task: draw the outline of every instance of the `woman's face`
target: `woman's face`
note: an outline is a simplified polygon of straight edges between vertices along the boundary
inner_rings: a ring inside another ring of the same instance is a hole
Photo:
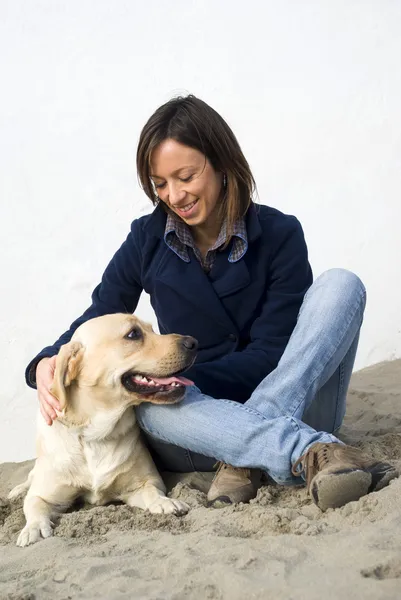
[[[177,214],[185,223],[192,227],[208,224],[215,224],[218,202],[222,192],[222,173],[216,172],[204,155],[195,149],[184,145],[172,139],[167,139],[158,145],[152,154],[151,165],[151,177],[160,200],[167,204],[173,212]]]

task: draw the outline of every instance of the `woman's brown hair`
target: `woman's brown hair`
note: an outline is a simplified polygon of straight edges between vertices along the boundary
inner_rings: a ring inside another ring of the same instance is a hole
[[[194,148],[203,154],[210,162],[214,169],[226,175],[226,184],[225,193],[221,202],[220,215],[227,218],[227,242],[231,239],[234,223],[240,218],[244,217],[252,201],[252,197],[255,189],[255,182],[249,166],[244,156],[237,140],[231,129],[221,116],[206,103],[192,95],[174,98],[157,109],[144,126],[140,136],[137,152],[137,170],[140,183],[143,189],[154,205],[158,204],[159,199],[154,189],[150,175],[150,161],[152,151],[162,142],[167,139],[172,139],[184,145]]]

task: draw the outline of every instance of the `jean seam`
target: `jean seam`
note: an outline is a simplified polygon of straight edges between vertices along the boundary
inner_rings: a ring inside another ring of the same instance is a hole
[[[257,410],[251,407],[249,407],[245,404],[240,404],[244,410],[253,415],[259,417],[264,421],[268,422],[276,419],[281,417],[292,418],[292,415],[288,415],[284,414],[277,417],[270,418],[265,415]],[[231,404],[238,406],[239,404],[238,402],[226,399],[223,399],[219,401],[226,403]]]
[[[358,310],[361,305],[361,301],[366,297],[366,291],[362,290],[360,294],[359,300],[356,304],[356,307],[344,331],[346,332],[349,326],[356,314]],[[306,390],[304,396],[300,400],[293,411],[290,413],[292,417],[298,410],[301,404],[318,377],[319,373],[318,372],[310,384],[308,390]],[[326,363],[325,367],[332,359],[340,344],[339,343],[335,349],[332,352]],[[359,331],[363,321],[363,310],[362,312],[362,317],[357,331]]]
[[[332,429],[332,433],[338,429],[337,424],[339,406],[339,402],[340,398],[342,395],[344,380],[345,367],[344,363],[345,361],[344,360],[340,363],[339,368],[339,382],[337,392],[335,412],[334,417],[334,421]]]

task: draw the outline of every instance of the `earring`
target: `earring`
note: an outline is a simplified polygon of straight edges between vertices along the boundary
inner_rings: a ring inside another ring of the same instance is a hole
[[[223,175],[223,187],[226,188],[227,184],[227,177],[225,173]]]

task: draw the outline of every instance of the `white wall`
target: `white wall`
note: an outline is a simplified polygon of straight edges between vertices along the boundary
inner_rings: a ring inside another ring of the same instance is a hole
[[[151,209],[136,181],[134,162],[136,144],[141,127],[156,107],[178,92],[193,92],[214,106],[232,126],[255,173],[261,201],[298,216],[303,222],[315,275],[335,265],[355,270],[368,286],[369,299],[356,367],[401,356],[401,288],[399,274],[401,193],[401,3],[389,0],[289,1],[150,0],[146,2],[114,0],[0,0],[0,97],[1,297],[0,460],[20,460],[33,456],[35,393],[24,386],[23,371],[30,358],[54,339],[83,311],[106,263],[125,237],[132,219]],[[142,302],[138,314],[152,320],[148,303]]]

